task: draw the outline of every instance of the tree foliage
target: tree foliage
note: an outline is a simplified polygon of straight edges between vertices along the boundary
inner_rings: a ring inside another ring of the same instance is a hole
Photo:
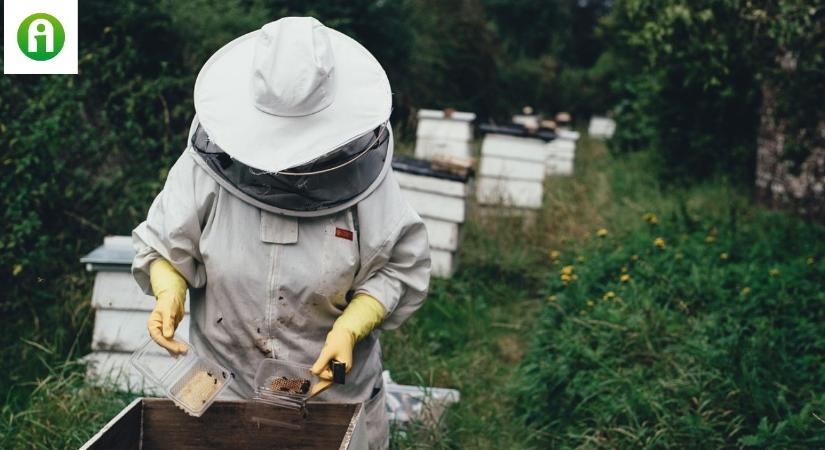
[[[616,150],[627,151],[645,147],[654,148],[663,156],[665,174],[685,179],[699,178],[722,171],[741,181],[751,179],[754,173],[756,141],[761,86],[767,85],[778,89],[782,104],[780,114],[789,119],[791,129],[811,138],[817,123],[823,119],[822,92],[825,87],[825,63],[823,59],[825,3],[796,0],[779,1],[709,0],[617,0],[606,25],[613,40],[612,50],[626,67],[616,71],[619,75],[614,85],[619,102],[617,106],[618,133],[613,144]],[[808,149],[812,143],[809,138],[803,145]]]

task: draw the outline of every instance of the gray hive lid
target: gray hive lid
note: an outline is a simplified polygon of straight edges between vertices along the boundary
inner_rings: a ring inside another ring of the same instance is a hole
[[[430,177],[455,181],[466,183],[471,174],[462,176],[446,171],[434,169],[431,162],[427,160],[423,160],[405,156],[394,156],[392,164],[392,168],[397,171]]]
[[[104,243],[86,255],[80,258],[80,262],[86,265],[87,271],[129,271],[136,253],[132,247],[130,236],[108,236],[104,238]]]
[[[517,124],[493,124],[483,123],[478,126],[479,132],[487,134],[498,134],[519,137],[540,139],[546,142],[551,141],[557,138],[557,134],[552,130],[545,128],[541,128],[534,132],[529,132],[523,125]]]

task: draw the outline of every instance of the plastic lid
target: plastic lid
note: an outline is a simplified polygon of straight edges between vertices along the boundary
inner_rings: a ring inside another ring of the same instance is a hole
[[[183,342],[187,345],[188,350],[185,354],[173,355],[157,344],[150,337],[130,356],[130,362],[148,379],[160,387],[165,387],[168,383],[168,378],[172,377],[176,372],[180,371],[183,366],[191,364],[193,360],[197,358],[197,354],[195,350],[189,343],[177,338],[178,341]]]

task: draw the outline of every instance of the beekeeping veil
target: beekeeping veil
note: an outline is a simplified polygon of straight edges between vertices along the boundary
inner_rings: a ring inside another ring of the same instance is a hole
[[[390,168],[392,153],[392,137],[388,122],[391,109],[391,93],[386,74],[372,55],[357,42],[309,17],[289,17],[264,25],[261,29],[237,38],[216,52],[201,69],[195,85],[194,100],[197,115],[190,130],[190,143],[200,156],[198,161],[220,184],[245,201],[274,212],[296,216],[316,216],[328,214],[350,207],[377,187]]]

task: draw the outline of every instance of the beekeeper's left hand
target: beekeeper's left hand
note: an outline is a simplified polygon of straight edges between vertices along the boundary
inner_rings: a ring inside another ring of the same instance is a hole
[[[360,293],[354,297],[342,314],[335,322],[331,330],[328,334],[324,345],[318,358],[310,370],[313,374],[325,380],[333,380],[333,375],[329,366],[331,361],[336,360],[345,364],[347,374],[351,370],[353,359],[353,350],[355,343],[367,335],[383,320],[385,312],[383,305],[374,298],[364,293]]]

